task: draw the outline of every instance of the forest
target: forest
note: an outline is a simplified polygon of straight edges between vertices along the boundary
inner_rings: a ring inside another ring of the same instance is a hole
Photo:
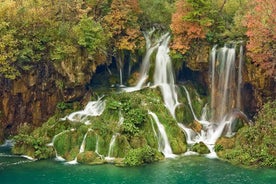
[[[255,66],[257,71],[269,78],[275,78],[275,1],[257,0],[252,1],[242,0],[220,0],[216,1],[210,0],[184,0],[180,1],[170,0],[161,1],[157,0],[150,1],[144,0],[108,0],[87,0],[82,1],[74,0],[53,0],[48,2],[37,0],[23,0],[19,1],[1,0],[1,52],[0,73],[3,78],[14,79],[40,62],[47,60],[53,63],[69,60],[78,53],[95,67],[101,64],[111,62],[108,58],[112,57],[116,58],[116,62],[124,62],[124,55],[137,55],[144,45],[143,32],[154,27],[159,30],[170,31],[173,36],[173,41],[171,45],[172,56],[179,59],[179,62],[190,62],[185,59],[195,47],[205,44],[222,44],[229,40],[244,41],[246,45],[248,60]]]

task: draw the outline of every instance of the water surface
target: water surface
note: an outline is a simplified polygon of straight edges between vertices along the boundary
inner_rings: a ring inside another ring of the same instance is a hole
[[[10,154],[8,149],[2,147],[0,150],[0,178],[1,184],[11,183],[26,184],[34,183],[41,184],[60,184],[69,184],[67,183],[81,184],[90,183],[88,184],[99,183],[113,184],[130,183],[136,184],[141,183],[155,183],[160,184],[165,183],[174,184],[172,183],[191,184],[210,184],[219,184],[223,183],[234,184],[271,184],[276,182],[276,169],[248,169],[231,165],[216,159],[210,159],[198,156],[185,156],[174,159],[168,159],[161,162],[139,167],[117,167],[111,164],[99,165],[94,166],[77,164],[78,165],[67,165],[63,162],[59,162],[54,160],[32,161],[16,156]]]

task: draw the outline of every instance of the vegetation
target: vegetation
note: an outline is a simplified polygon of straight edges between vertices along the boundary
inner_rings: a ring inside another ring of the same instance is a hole
[[[209,44],[222,43],[226,40],[248,40],[247,44],[248,54],[254,64],[268,76],[275,76],[275,1],[259,0],[248,1],[224,0],[215,1],[211,0],[168,0],[164,1],[158,0],[147,1],[143,0],[131,0],[123,1],[119,0],[107,1],[90,0],[82,1],[43,1],[25,0],[21,1],[5,0],[0,3],[0,31],[1,35],[0,48],[0,75],[6,78],[14,79],[24,71],[30,70],[35,64],[45,60],[53,62],[73,60],[75,55],[79,55],[88,62],[93,62],[95,66],[108,62],[108,58],[114,58],[120,68],[127,61],[135,61],[139,50],[144,46],[142,31],[148,30],[154,27],[163,30],[171,29],[173,37],[172,47],[174,54],[178,54],[178,57],[183,58],[193,47],[197,47],[203,42],[208,42]]]
[[[276,76],[276,63],[275,65],[276,57],[276,27],[275,23],[276,15],[275,11],[276,7],[276,0],[267,1],[269,0],[255,0],[250,2],[250,9],[245,16],[248,21],[244,21],[244,24],[247,29],[246,34],[249,40],[247,45],[248,55],[252,60],[252,61],[257,67],[260,70],[266,75],[271,77]]]
[[[237,134],[234,138],[222,141],[218,141],[216,146],[218,153],[220,157],[231,162],[235,164],[252,165],[257,166],[276,167],[276,101],[270,101],[265,104],[262,109],[258,114],[255,119],[256,125],[248,127],[248,126],[242,128]]]
[[[148,146],[146,146],[146,147],[134,149],[130,150],[126,156],[126,157],[124,160],[124,164],[128,165],[129,166],[135,166],[144,164],[149,163],[151,163],[159,160],[163,157],[162,156],[157,150],[152,148]]]

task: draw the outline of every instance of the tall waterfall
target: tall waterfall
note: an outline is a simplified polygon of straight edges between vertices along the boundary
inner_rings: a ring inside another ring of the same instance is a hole
[[[237,58],[236,47],[229,47],[223,46],[225,47],[219,49],[213,48],[211,54],[211,82],[212,80],[211,89],[211,110],[212,114],[211,117],[211,121],[215,122],[219,122],[228,117],[226,117],[233,109],[237,109],[241,110],[241,95],[242,81],[243,49],[241,45],[240,48],[239,59]]]
[[[214,46],[211,52],[210,56],[211,88],[211,115],[210,119],[207,118],[206,107],[204,107],[202,116],[198,121],[202,126],[201,132],[195,132],[181,124],[179,125],[187,135],[188,144],[194,144],[198,142],[202,142],[205,143],[211,152],[210,157],[216,157],[216,155],[213,148],[216,141],[222,134],[227,135],[232,135],[231,125],[235,118],[235,117],[231,115],[237,112],[241,115],[246,116],[240,111],[242,107],[241,98],[242,80],[243,50],[241,45],[240,50],[238,57],[237,55],[235,47],[228,47],[224,46],[223,48],[217,49],[217,46]],[[188,100],[189,98],[189,94],[188,89],[184,88],[186,92]],[[193,107],[189,100],[189,105],[193,113]],[[198,119],[194,116],[196,121]]]
[[[169,48],[168,46],[170,38],[169,34],[168,33],[164,35],[164,39],[163,40],[158,48],[158,52],[157,52],[155,64],[154,79],[154,85],[158,86],[160,87],[165,105],[170,112],[173,117],[175,117],[175,109],[178,104],[179,104],[177,94],[175,88],[175,84],[174,73],[171,61],[169,54]]]

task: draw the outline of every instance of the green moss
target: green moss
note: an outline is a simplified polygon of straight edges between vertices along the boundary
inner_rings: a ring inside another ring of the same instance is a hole
[[[59,155],[63,156],[68,152],[69,152],[72,146],[71,145],[71,132],[67,132],[63,134],[62,134],[57,137],[56,138],[54,142],[54,146],[58,154]]]
[[[146,145],[147,145],[147,143],[146,139],[142,136],[133,136],[132,138],[131,136],[130,143],[131,147],[135,149],[138,148],[142,147]]]
[[[103,162],[105,161],[98,157],[98,156],[95,152],[91,151],[85,151],[85,152],[78,154],[77,159],[78,163],[89,164],[94,164],[105,163]]]
[[[46,145],[48,139],[43,137],[35,137],[32,135],[18,134],[20,135],[15,136],[13,139],[15,143],[12,149],[12,153],[14,154],[27,155],[33,158],[39,159],[43,159],[52,157],[54,155],[54,151],[53,148]]]
[[[127,152],[131,149],[131,147],[128,141],[126,136],[122,135],[118,135],[117,137],[115,146],[114,151],[114,156],[116,157],[123,158],[125,157]]]
[[[87,134],[85,142],[85,150],[88,151],[95,151],[96,149],[97,138],[98,140],[97,135],[94,131],[89,131]]]
[[[145,124],[143,132],[143,136],[144,136],[147,142],[147,143],[150,147],[158,149],[158,141],[155,135],[154,131],[155,129],[156,131],[157,129],[157,127],[155,123],[151,119],[147,118],[147,120]],[[154,130],[152,129],[154,128]]]
[[[176,121],[171,116],[169,112],[164,105],[158,89],[152,89],[148,88],[138,92],[128,93],[113,93],[105,98],[106,104],[105,110],[101,116],[93,117],[87,117],[91,124],[87,125],[81,123],[66,121],[61,121],[59,116],[57,115],[51,118],[39,128],[28,132],[34,137],[42,137],[44,146],[51,142],[54,136],[58,135],[55,139],[54,144],[57,154],[69,161],[75,159],[79,152],[80,147],[84,139],[85,134],[87,133],[85,141],[85,153],[80,154],[79,159],[85,163],[90,162],[83,158],[87,153],[90,158],[94,157],[92,152],[95,152],[97,142],[98,140],[98,151],[100,155],[107,156],[111,139],[114,134],[118,134],[113,149],[112,157],[119,157],[124,158],[133,149],[141,149],[149,146],[153,149],[158,149],[158,142],[152,128],[152,123],[156,131],[157,129],[156,124],[151,122],[152,120],[148,114],[148,110],[156,113],[164,125],[174,153],[182,153],[186,151],[185,137],[183,133],[179,128]],[[34,144],[16,144],[19,146],[14,149],[23,149],[19,151],[25,153],[29,150],[34,150],[34,152],[43,148],[43,145],[38,145],[38,149],[34,148]],[[123,123],[119,125],[120,117],[124,118]],[[51,152],[53,156],[54,152],[52,147],[47,147],[52,149]],[[25,139],[25,133],[20,139]],[[144,159],[145,164],[147,159]],[[160,153],[154,155],[160,155]],[[44,157],[47,158],[46,154]]]
[[[206,154],[210,153],[210,152],[208,148],[203,142],[198,142],[200,143],[196,143],[196,144],[192,146],[191,150],[200,154]]]
[[[108,154],[109,146],[111,138],[111,136],[108,136],[104,138],[100,136],[98,138],[98,146],[99,144],[98,150],[99,154],[107,156]]]

